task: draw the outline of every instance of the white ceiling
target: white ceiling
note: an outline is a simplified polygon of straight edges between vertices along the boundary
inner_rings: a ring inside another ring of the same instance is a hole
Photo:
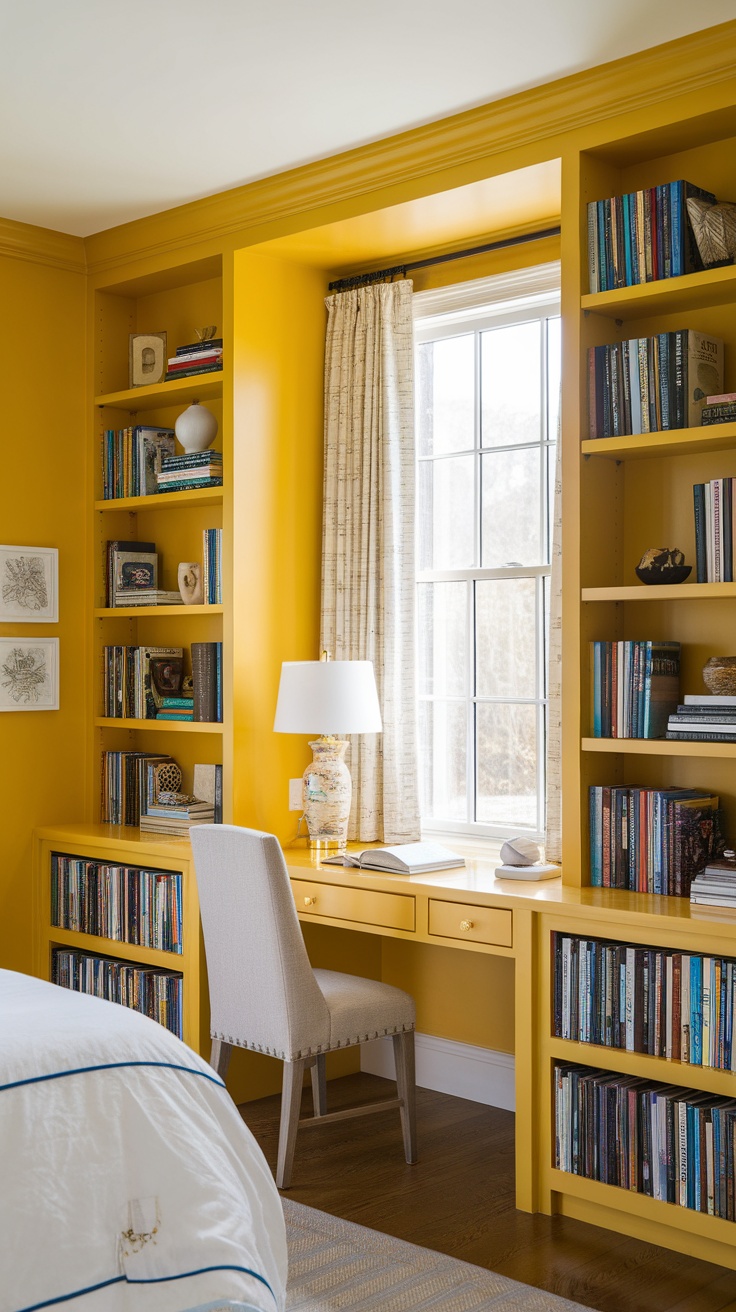
[[[345,0],[258,0],[0,0],[0,215],[78,235],[87,234],[310,161],[648,47],[736,17],[736,0],[711,0],[704,9],[688,0],[372,0],[368,4]]]

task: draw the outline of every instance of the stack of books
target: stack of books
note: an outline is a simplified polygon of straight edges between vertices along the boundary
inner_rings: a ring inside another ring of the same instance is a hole
[[[679,696],[680,644],[676,642],[633,641],[610,642],[593,641],[590,645],[591,675],[591,715],[593,736],[611,738],[663,738],[668,725],[668,718],[676,708]]]
[[[596,439],[699,426],[707,391],[719,391],[723,385],[723,341],[704,333],[686,329],[588,348],[589,438]]]
[[[703,872],[696,876],[691,885],[691,903],[723,907],[736,907],[736,861],[723,859],[708,864]],[[734,1048],[734,1059],[736,1062],[736,1042]],[[729,1033],[730,1040],[733,1032],[732,1029]]]
[[[686,202],[689,197],[715,203],[716,199],[713,194],[683,180],[678,180],[667,184],[588,203],[588,258],[591,293],[604,291],[682,275],[701,269],[702,264],[687,214]]]
[[[712,479],[709,483],[698,484],[693,487],[697,579],[698,583],[715,582],[732,582],[734,578],[733,559],[734,517],[734,478]]]
[[[106,430],[103,435],[102,450],[102,462],[103,500],[152,495],[158,492],[157,477],[164,456],[173,456],[175,451],[175,439],[174,430],[140,425],[119,430]]]
[[[736,422],[736,392],[707,396],[702,412],[701,421],[704,426],[722,423]]]
[[[222,529],[204,529],[203,534],[203,592],[205,604],[222,605]]]
[[[222,486],[222,452],[209,449],[204,451],[189,454],[168,456],[162,462],[161,470],[157,477],[157,490],[161,493],[199,488]]]
[[[666,737],[671,740],[690,741],[736,742],[736,696],[695,694],[685,696],[684,703],[678,705],[676,713],[669,717]]]
[[[147,832],[164,833],[186,837],[193,826],[201,824],[211,824],[215,822],[214,806],[210,803],[201,801],[175,805],[147,804],[145,812],[140,816],[140,830]]]
[[[175,357],[168,359],[166,380],[216,372],[222,370],[223,338],[214,338],[207,341],[201,341],[177,347]]]
[[[190,722],[194,720],[193,707],[193,694],[188,695],[184,694],[176,696],[170,695],[163,696],[160,701],[160,708],[156,713],[156,718],[160,720],[186,722]]]
[[[722,846],[719,819],[719,797],[694,789],[669,788],[665,789],[594,785],[589,791],[590,853],[590,884],[595,887],[621,888],[637,892],[689,897],[691,880],[719,855]]]
[[[181,605],[182,599],[179,591],[152,588],[131,592],[116,592],[114,604],[115,607]]]

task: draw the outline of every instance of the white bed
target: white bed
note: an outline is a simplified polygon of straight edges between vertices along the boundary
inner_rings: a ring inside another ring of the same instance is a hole
[[[23,1312],[58,1307],[67,1312],[184,1312],[196,1309],[255,1309],[259,1312],[282,1312],[286,1278],[286,1248],[281,1204],[267,1164],[218,1077],[202,1059],[156,1023],[125,1008],[16,973],[0,970],[0,1312]]]

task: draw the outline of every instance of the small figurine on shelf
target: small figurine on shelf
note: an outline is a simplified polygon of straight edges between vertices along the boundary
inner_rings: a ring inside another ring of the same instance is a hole
[[[537,843],[528,838],[521,836],[505,841],[500,850],[500,856],[503,863],[496,871],[496,878],[536,881],[554,878],[561,875],[561,866],[542,862],[541,857],[541,850]]]

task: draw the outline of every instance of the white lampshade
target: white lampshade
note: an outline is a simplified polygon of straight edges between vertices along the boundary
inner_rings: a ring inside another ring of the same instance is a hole
[[[297,734],[333,735],[380,732],[382,724],[372,661],[304,661],[283,663],[273,731]]]

